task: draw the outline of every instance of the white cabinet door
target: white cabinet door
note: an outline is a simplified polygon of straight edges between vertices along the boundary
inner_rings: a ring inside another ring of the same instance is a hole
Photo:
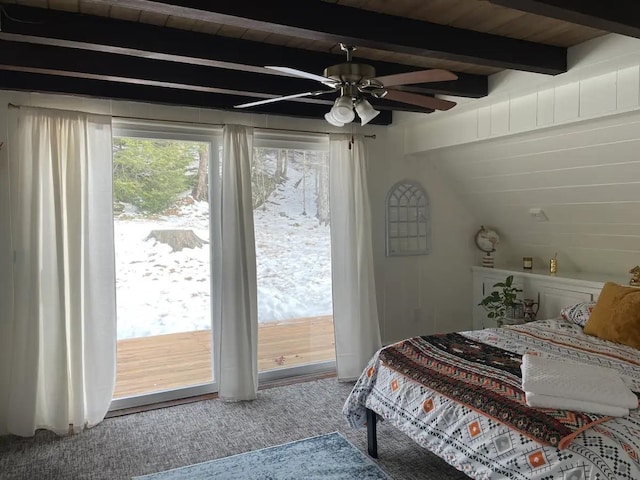
[[[590,289],[581,290],[575,289],[576,290],[555,287],[543,286],[540,290],[540,306],[537,319],[559,318],[561,309],[570,305],[582,302],[593,301],[597,296],[599,291]]]

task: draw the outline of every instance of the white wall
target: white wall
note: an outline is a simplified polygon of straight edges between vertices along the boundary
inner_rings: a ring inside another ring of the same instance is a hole
[[[424,170],[434,168],[449,182],[480,224],[488,224],[500,231],[502,242],[497,255],[497,265],[521,265],[521,256],[533,256],[535,266],[547,265],[549,258],[558,252],[559,268],[572,271],[599,272],[620,277],[640,261],[640,125],[640,40],[610,34],[569,49],[570,72],[555,77],[517,72],[504,72],[490,78],[491,94],[485,99],[464,103],[448,112],[432,115],[426,121],[412,116],[405,116],[402,125],[405,152],[419,156],[425,163]],[[544,208],[549,222],[535,222],[529,214],[530,208]]]
[[[427,153],[425,159],[452,182],[461,199],[482,222],[493,226],[499,230],[502,242],[497,259],[498,264],[519,264],[523,256],[533,256],[535,266],[543,266],[557,251],[560,268],[566,271],[590,271],[621,275],[640,262],[640,157],[640,111],[624,115],[559,127],[543,132],[533,132],[513,137],[443,149]],[[550,221],[537,222],[530,214],[530,208],[542,208]]]
[[[474,263],[474,252],[471,239],[476,229],[477,223],[439,172],[428,162],[402,154],[402,134],[392,127],[368,144],[372,153],[369,173],[374,235],[373,239],[379,309],[383,341],[387,343],[411,336],[471,329],[472,324],[472,286],[470,266]],[[389,189],[397,182],[406,179],[418,180],[428,192],[431,208],[432,249],[429,255],[398,257],[385,257],[385,198]]]

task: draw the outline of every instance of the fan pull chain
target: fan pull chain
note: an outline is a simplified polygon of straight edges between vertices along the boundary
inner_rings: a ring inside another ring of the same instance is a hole
[[[349,126],[351,131],[351,135],[348,146],[349,150],[352,150],[352,146],[355,144],[354,133],[354,124],[352,121]]]

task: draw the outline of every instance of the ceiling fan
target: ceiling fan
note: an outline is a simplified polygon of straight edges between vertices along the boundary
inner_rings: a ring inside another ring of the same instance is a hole
[[[330,111],[325,115],[325,119],[334,126],[342,126],[353,121],[355,117],[354,108],[360,118],[362,126],[366,124],[380,113],[369,102],[366,97],[383,98],[435,110],[447,110],[455,106],[455,102],[405,91],[394,88],[413,84],[456,80],[458,77],[450,71],[439,69],[424,70],[377,77],[375,68],[370,65],[352,62],[352,58],[355,47],[340,43],[341,49],[346,52],[347,62],[325,68],[323,76],[288,67],[270,66],[264,67],[288,74],[317,81],[328,87],[328,90],[310,91],[236,105],[235,108],[245,108],[280,101],[304,97],[340,92]]]

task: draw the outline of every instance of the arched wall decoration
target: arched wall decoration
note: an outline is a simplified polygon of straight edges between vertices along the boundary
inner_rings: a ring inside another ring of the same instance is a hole
[[[386,256],[424,255],[430,253],[431,246],[430,217],[429,199],[425,190],[418,182],[403,180],[392,186],[386,197]]]

